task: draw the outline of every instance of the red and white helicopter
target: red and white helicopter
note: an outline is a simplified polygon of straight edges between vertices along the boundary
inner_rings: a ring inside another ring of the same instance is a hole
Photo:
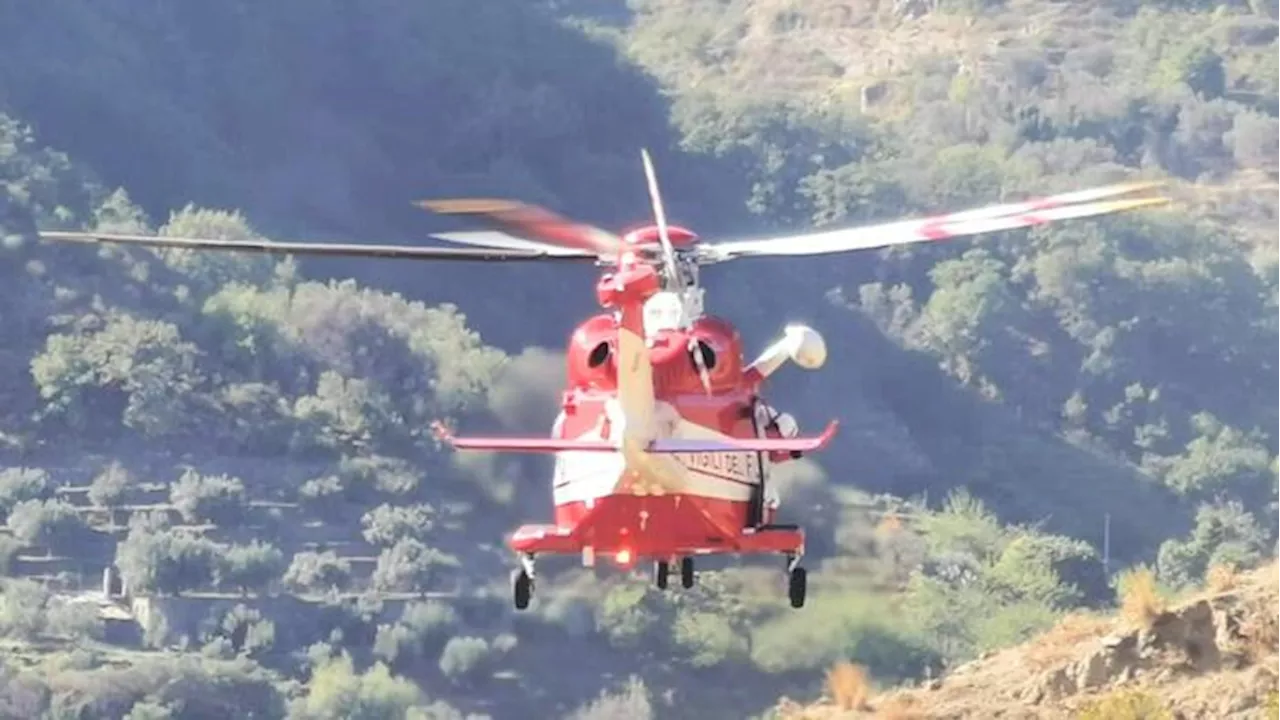
[[[835,420],[815,437],[800,437],[794,418],[764,403],[763,382],[788,361],[810,371],[822,367],[827,355],[824,339],[813,329],[795,324],[751,363],[746,362],[737,328],[725,320],[705,313],[698,267],[742,257],[825,254],[982,234],[1159,205],[1168,201],[1159,197],[1121,197],[1154,187],[1153,182],[1116,185],[926,218],[782,237],[707,243],[688,229],[667,223],[649,154],[641,151],[655,223],[620,236],[517,201],[475,199],[424,201],[421,206],[433,212],[470,215],[486,221],[495,230],[441,234],[437,237],[469,248],[252,241],[51,231],[40,233],[44,239],[254,252],[440,260],[589,261],[608,269],[595,286],[602,311],[581,322],[571,334],[567,350],[567,386],[550,437],[456,437],[440,423],[436,435],[461,450],[554,454],[554,523],[522,525],[506,541],[521,560],[511,579],[515,608],[526,609],[534,590],[535,557],[542,554],[580,554],[585,567],[603,556],[626,568],[643,559],[653,562],[655,583],[666,589],[672,564],[677,562],[683,588],[694,584],[694,557],[711,553],[784,555],[790,605],[802,608],[806,596],[805,536],[801,527],[775,523],[778,499],[768,482],[771,467],[825,447],[837,431]]]

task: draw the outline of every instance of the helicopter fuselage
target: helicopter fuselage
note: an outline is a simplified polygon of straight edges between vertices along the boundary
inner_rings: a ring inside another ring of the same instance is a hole
[[[644,557],[659,560],[712,553],[803,553],[804,535],[798,528],[771,528],[777,503],[766,487],[770,466],[792,459],[792,454],[751,451],[708,451],[671,454],[661,484],[645,483],[628,471],[624,454],[570,451],[556,453],[552,494],[555,505],[555,525],[528,525],[514,532],[508,543],[517,553],[582,553],[586,565],[602,554],[626,565]],[[778,415],[762,401],[758,389],[763,376],[744,367],[740,335],[730,323],[713,316],[701,316],[683,328],[663,327],[647,337],[654,397],[651,429],[653,437],[697,440],[785,436],[772,420]],[[561,440],[614,442],[621,438],[627,420],[618,398],[617,340],[619,327],[615,315],[602,312],[582,322],[571,336],[567,354],[568,384],[552,435]]]

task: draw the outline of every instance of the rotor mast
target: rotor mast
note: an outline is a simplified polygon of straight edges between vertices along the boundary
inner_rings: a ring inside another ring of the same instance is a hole
[[[641,148],[641,156],[660,245],[661,261],[658,266],[662,289],[647,301],[645,308],[646,333],[651,341],[656,331],[670,329],[686,329],[704,314],[704,292],[699,283],[698,263],[696,258],[687,253],[677,253],[671,241],[665,212],[652,160],[647,149]]]

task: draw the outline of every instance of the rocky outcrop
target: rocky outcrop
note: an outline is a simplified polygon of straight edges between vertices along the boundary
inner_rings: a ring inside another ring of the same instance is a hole
[[[791,717],[824,718],[858,717],[943,718],[1073,718],[1086,706],[1111,693],[1129,691],[1147,692],[1176,719],[1211,718],[1242,720],[1265,716],[1262,707],[1275,692],[1280,586],[1275,564],[1241,579],[1234,588],[1198,597],[1170,610],[1158,612],[1142,625],[1127,625],[1120,621],[1087,620],[1074,628],[1056,629],[1031,643],[980,658],[922,686],[871,700],[871,711],[838,713],[818,705]]]
[[[1097,640],[1077,660],[1066,666],[1056,668],[1034,679],[1019,699],[1032,704],[1058,700],[1081,693],[1124,684],[1148,677],[1157,682],[1165,682],[1181,676],[1200,675],[1227,669],[1240,669],[1249,663],[1254,639],[1244,634],[1246,608],[1237,595],[1224,595],[1197,601],[1176,610],[1159,614],[1150,627],[1109,634]]]

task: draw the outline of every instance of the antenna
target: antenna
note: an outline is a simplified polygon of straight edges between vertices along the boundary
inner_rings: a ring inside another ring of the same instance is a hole
[[[1104,573],[1110,580],[1110,547],[1111,543],[1110,532],[1110,515],[1107,511],[1104,516],[1103,556],[1102,561]]]

